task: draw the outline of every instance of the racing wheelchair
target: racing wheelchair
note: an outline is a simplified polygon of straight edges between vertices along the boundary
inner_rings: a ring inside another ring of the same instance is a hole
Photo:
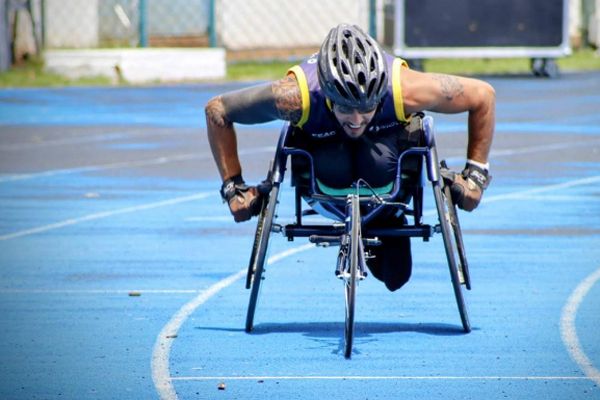
[[[291,241],[298,237],[308,238],[310,242],[323,246],[337,245],[339,250],[334,274],[343,282],[345,298],[344,356],[351,358],[354,330],[354,314],[358,282],[366,277],[366,260],[369,256],[367,247],[380,245],[381,238],[398,236],[419,237],[426,241],[435,234],[442,233],[443,241],[453,289],[463,328],[466,333],[471,331],[463,290],[470,290],[471,286],[466,256],[456,208],[452,201],[449,188],[440,174],[440,168],[445,168],[446,164],[438,159],[432,117],[416,113],[404,130],[414,143],[399,154],[395,180],[384,188],[373,188],[360,179],[350,188],[342,190],[325,187],[315,176],[311,153],[293,145],[294,128],[287,123],[282,127],[274,158],[271,163],[267,177],[262,186],[263,200],[256,227],[255,236],[247,273],[246,288],[251,290],[245,325],[246,332],[252,332],[261,283],[265,278],[264,266],[271,234],[281,233]],[[280,224],[277,220],[278,197],[288,162],[291,157],[292,185],[295,189],[295,218],[292,223]],[[424,224],[423,219],[423,194],[426,181],[431,183],[437,211],[437,219],[434,224]],[[405,216],[406,223],[389,228],[378,228],[369,223],[377,216],[391,211]],[[318,214],[327,218],[330,222],[322,224],[305,224],[303,216]]]

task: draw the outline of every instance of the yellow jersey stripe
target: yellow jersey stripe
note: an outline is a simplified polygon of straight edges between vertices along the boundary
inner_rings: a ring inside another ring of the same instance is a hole
[[[301,128],[308,120],[310,111],[310,100],[308,84],[306,77],[302,69],[298,64],[288,70],[288,74],[294,74],[298,83],[301,93],[302,109],[302,113],[301,117],[296,126]]]
[[[409,67],[405,60],[399,58],[395,58],[393,62],[392,73],[392,90],[396,117],[399,121],[404,122],[408,121],[405,115],[404,108],[402,93],[401,80],[401,67]]]

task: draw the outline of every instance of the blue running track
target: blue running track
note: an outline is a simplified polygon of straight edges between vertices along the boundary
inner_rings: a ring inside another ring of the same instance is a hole
[[[252,335],[243,331],[249,291],[244,288],[245,272],[253,237],[254,222],[235,224],[218,196],[219,180],[206,139],[203,106],[210,97],[237,86],[215,84],[137,88],[24,89],[0,91],[0,399],[6,399],[429,399],[600,399],[600,72],[564,75],[554,80],[514,77],[489,77],[497,92],[497,129],[491,159],[493,182],[476,212],[460,214],[471,268],[473,290],[467,294],[473,331],[464,335],[453,297],[440,234],[428,242],[413,240],[414,275],[407,286],[393,294],[371,276],[360,284],[357,299],[355,351],[350,361],[342,357],[344,305],[342,284],[334,278],[335,249],[315,248],[299,238],[294,243],[273,235],[269,262]],[[274,150],[280,123],[238,128],[239,144],[247,181],[262,180]],[[441,154],[457,169],[464,163],[466,115],[434,115]],[[280,220],[292,219],[292,191],[287,183],[281,195]],[[434,218],[431,192],[426,191],[426,218]]]

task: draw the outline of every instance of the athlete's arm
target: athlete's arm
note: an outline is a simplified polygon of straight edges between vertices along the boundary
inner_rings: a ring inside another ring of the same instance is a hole
[[[480,80],[449,75],[428,73],[424,73],[402,68],[401,80],[404,103],[406,113],[426,110],[444,113],[451,113],[468,112],[468,137],[467,158],[483,164],[487,163],[494,132],[495,118],[495,92],[492,86],[485,82]]]
[[[205,109],[207,125],[207,132],[212,153],[222,179],[224,180],[241,175],[241,167],[237,150],[237,140],[233,123],[252,124],[261,123],[279,119],[297,122],[300,118],[302,109],[300,89],[293,75],[289,75],[283,79],[278,81],[231,92],[215,97],[208,102]]]

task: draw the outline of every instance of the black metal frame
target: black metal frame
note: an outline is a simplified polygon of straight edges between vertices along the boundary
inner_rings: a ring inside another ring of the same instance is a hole
[[[431,117],[424,117],[423,122],[423,127],[425,138],[425,146],[406,149],[399,157],[395,180],[392,191],[388,194],[377,196],[361,196],[361,205],[368,209],[362,214],[363,236],[367,237],[374,236],[382,237],[391,236],[399,236],[420,237],[427,241],[434,233],[434,227],[422,223],[423,192],[422,185],[414,187],[411,194],[413,206],[397,203],[396,201],[402,189],[402,175],[401,166],[404,159],[410,156],[422,156],[426,161],[426,172],[428,181],[440,181],[439,171],[431,166],[437,162],[437,156],[433,134]],[[345,208],[346,196],[331,196],[320,191],[315,178],[312,156],[306,150],[285,146],[292,129],[286,125],[282,129],[279,143],[274,165],[279,171],[272,176],[280,177],[280,184],[283,178],[288,156],[302,157],[309,161],[309,183],[308,188],[301,188],[297,185],[295,189],[295,222],[279,227],[290,241],[297,237],[307,237],[316,241],[320,237],[339,236],[344,229],[336,225],[308,225],[303,223],[303,216],[315,213],[314,208],[320,208],[329,213],[331,217],[339,221],[343,221],[345,217]],[[402,208],[403,213],[412,217],[412,224],[396,228],[369,228],[369,222],[385,209],[390,207]],[[302,208],[302,198],[309,201],[311,206],[308,210]]]
[[[471,328],[461,287],[471,288],[463,242],[455,207],[450,196],[449,187],[445,185],[440,173],[440,167],[433,129],[433,117],[427,116],[421,119],[423,145],[405,150],[399,157],[395,180],[391,192],[383,195],[360,196],[362,243],[376,243],[378,238],[400,236],[419,237],[426,241],[436,233],[442,233],[451,277],[464,331],[469,332]],[[306,237],[311,243],[339,245],[343,237],[348,234],[345,224],[347,211],[347,196],[332,196],[320,190],[315,178],[312,156],[305,150],[289,146],[290,138],[293,132],[293,127],[286,123],[282,128],[275,155],[267,179],[270,184],[270,191],[265,199],[258,221],[254,245],[248,269],[247,288],[252,289],[246,322],[246,332],[252,331],[259,290],[263,275],[269,236],[272,232],[282,233],[290,242],[299,237]],[[295,184],[295,219],[293,223],[281,225],[274,222],[280,185],[283,181],[288,160],[293,157],[301,157],[308,161],[308,185]],[[407,187],[402,185],[402,160],[409,156],[420,156],[419,183],[408,186],[409,193],[411,200],[409,204],[399,201],[400,196]],[[401,211],[406,215],[412,217],[410,222],[394,228],[383,228],[371,227],[368,223],[389,206]],[[432,225],[423,223],[423,183],[424,177],[431,183],[438,212],[438,224]],[[333,220],[332,224],[304,224],[303,215],[324,214]],[[309,208],[303,208],[303,198],[309,204]]]

